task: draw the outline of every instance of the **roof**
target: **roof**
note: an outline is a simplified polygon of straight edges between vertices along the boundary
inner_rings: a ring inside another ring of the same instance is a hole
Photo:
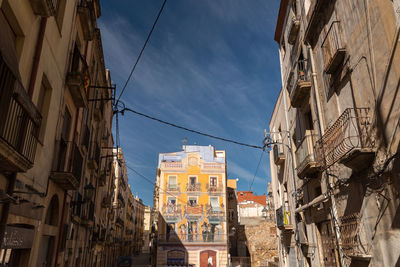
[[[281,38],[283,27],[286,15],[287,8],[289,0],[281,0],[278,16],[276,28],[275,33],[274,40],[279,43]]]
[[[238,203],[248,201],[253,201],[256,203],[258,203],[266,207],[267,199],[266,195],[254,195],[252,191],[239,191],[237,192],[238,198]]]

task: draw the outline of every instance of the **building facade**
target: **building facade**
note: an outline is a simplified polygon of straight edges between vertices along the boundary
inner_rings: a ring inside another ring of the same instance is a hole
[[[399,208],[399,146],[399,115],[400,99],[398,92],[400,53],[399,47],[398,2],[373,0],[359,1],[337,1],[282,0],[275,35],[278,44],[281,64],[282,88],[276,103],[270,122],[272,148],[270,156],[272,194],[276,211],[276,221],[278,230],[280,259],[282,266],[396,266],[399,262],[400,251],[397,246],[400,236],[398,212]]]
[[[151,214],[151,207],[149,206],[145,206],[144,213],[144,217],[143,230],[144,228],[143,235],[143,246],[142,251],[145,253],[149,253],[150,251],[150,243],[151,225],[152,227],[151,221],[152,223]]]
[[[259,218],[268,217],[267,200],[266,195],[254,195],[252,191],[238,191],[237,194],[238,204],[237,209],[238,207],[238,213],[239,223],[247,224],[245,222],[247,218],[251,219],[252,218]]]
[[[113,109],[112,103],[116,87],[111,84],[110,72],[105,69],[100,31],[97,27],[97,20],[101,14],[100,1],[65,1],[15,1],[1,0],[0,8],[0,188],[2,192],[0,200],[0,238],[2,245],[0,256],[0,265],[17,266],[114,266],[119,255],[115,245],[117,238],[114,222],[114,209],[112,196],[116,187],[114,182],[116,174],[114,161],[118,156],[114,155],[112,131]]]
[[[185,266],[189,264],[197,266],[228,266],[228,247],[226,209],[227,205],[226,192],[227,179],[226,174],[226,164],[225,151],[219,151],[210,146],[188,146],[183,146],[183,151],[172,153],[164,153],[159,156],[153,207],[157,213],[155,220],[156,240],[156,266],[165,266],[172,265]]]

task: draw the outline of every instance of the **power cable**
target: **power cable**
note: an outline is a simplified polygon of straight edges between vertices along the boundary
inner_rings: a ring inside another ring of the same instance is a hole
[[[264,153],[264,149],[261,153],[259,161],[254,175],[251,183],[249,189],[249,191],[251,191],[255,178],[258,172],[258,170],[260,166],[260,164],[262,160]]]
[[[233,143],[239,145],[248,147],[258,149],[264,150],[266,148],[264,146],[260,146],[248,144],[225,138],[220,137],[213,135],[194,130],[172,123],[156,118],[134,110],[130,108],[124,108],[120,111],[116,112],[120,112],[123,116],[125,111],[129,111],[140,116],[165,124],[170,126],[190,132],[200,135],[219,140],[226,142]]]
[[[155,20],[144,44],[139,54],[133,67],[132,68],[127,80],[126,79],[125,85],[124,85],[118,98],[117,97],[116,105],[118,104],[120,99],[126,88],[130,80],[132,75],[135,70],[138,63],[144,51],[155,27],[167,1],[168,0],[164,0],[164,1],[159,11]]]

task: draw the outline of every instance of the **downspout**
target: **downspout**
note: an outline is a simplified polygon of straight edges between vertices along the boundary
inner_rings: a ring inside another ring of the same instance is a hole
[[[315,96],[318,115],[320,132],[322,137],[324,135],[325,127],[324,121],[322,117],[322,111],[320,103],[319,92],[318,88],[317,77],[316,79],[317,74],[315,70],[315,65],[312,48],[308,44],[310,58],[311,62],[311,66],[314,88],[314,96]],[[338,223],[338,219],[336,203],[335,197],[333,192],[329,193],[332,205],[331,210],[332,215],[334,227],[338,250],[339,258],[341,266],[346,266],[344,260],[344,256],[341,248],[340,235],[340,229]],[[325,170],[325,177],[328,188],[330,186],[330,182],[331,177],[330,177]]]
[[[292,208],[294,209],[296,208],[297,196],[297,191],[295,178],[294,159],[294,152],[292,148],[292,146],[289,127],[288,112],[287,103],[287,92],[285,88],[282,88],[282,94],[284,102],[285,118],[286,125],[287,131],[287,136],[289,152],[291,156],[291,173],[294,192],[291,198],[292,200]],[[299,247],[298,238],[298,226],[296,218],[296,214],[294,213],[295,230],[295,234],[296,252],[296,257],[298,261],[300,256],[300,266],[304,266],[304,260],[302,255],[301,254],[301,248]]]

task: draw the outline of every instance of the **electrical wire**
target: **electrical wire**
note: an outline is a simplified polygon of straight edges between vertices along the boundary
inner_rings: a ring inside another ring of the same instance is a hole
[[[253,184],[255,180],[255,178],[258,172],[258,170],[260,166],[260,164],[262,160],[264,153],[264,149],[261,153],[259,161],[254,175],[251,183],[249,189],[249,191],[251,191]]]
[[[132,68],[130,73],[122,89],[120,94],[117,99],[116,104],[117,105],[129,82],[132,76],[133,72],[134,72],[139,61],[146,47],[154,29],[161,15],[167,0],[164,0],[164,1],[159,11],[155,20],[144,44],[137,58],[135,63]]]
[[[120,111],[116,112],[120,112],[123,116],[125,111],[129,111],[135,114],[167,125],[180,129],[200,135],[215,139],[222,141],[231,143],[235,144],[252,148],[264,150],[266,146],[260,146],[248,144],[225,138],[220,137],[195,130],[191,129],[172,123],[156,118],[134,110],[130,108],[124,108]]]

